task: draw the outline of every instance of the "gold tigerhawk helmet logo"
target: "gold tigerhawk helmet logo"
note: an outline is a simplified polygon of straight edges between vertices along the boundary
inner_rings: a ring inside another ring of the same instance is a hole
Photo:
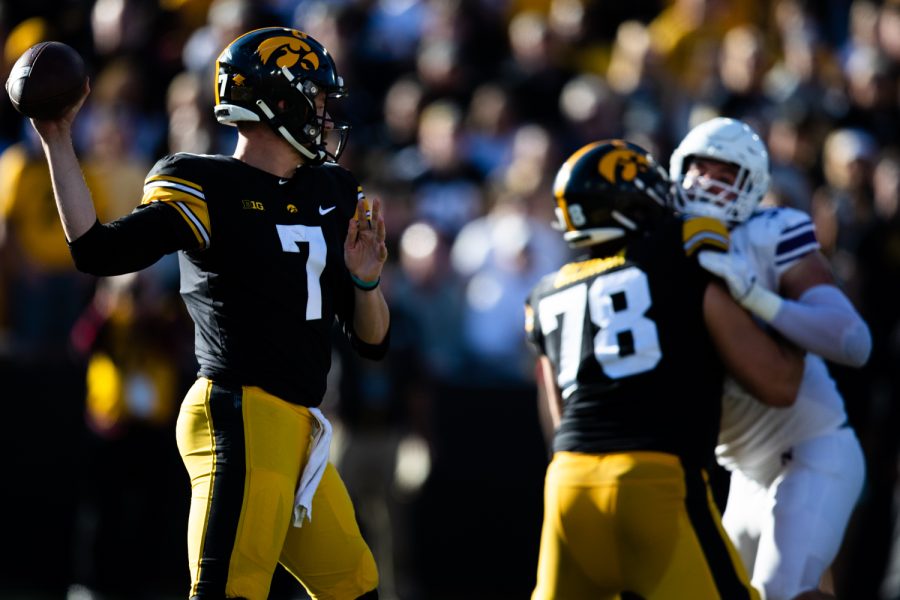
[[[288,204],[286,208],[288,212],[293,214],[298,212],[298,208],[294,205],[292,204]]]
[[[612,183],[633,181],[641,171],[645,171],[650,167],[646,156],[626,147],[622,147],[610,151],[601,158],[598,167],[599,173],[607,180]]]
[[[262,60],[263,64],[267,64],[272,56],[277,53],[274,63],[280,68],[291,68],[299,62],[299,66],[306,71],[316,71],[319,67],[319,57],[304,40],[294,35],[284,35],[266,39],[258,45],[257,52]]]

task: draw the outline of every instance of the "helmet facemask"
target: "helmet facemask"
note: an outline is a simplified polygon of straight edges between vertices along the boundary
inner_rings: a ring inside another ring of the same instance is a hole
[[[326,89],[310,79],[301,79],[293,76],[287,68],[281,70],[289,84],[288,88],[274,97],[279,98],[273,107],[263,98],[259,98],[255,102],[267,123],[306,159],[308,164],[321,164],[327,161],[336,162],[345,148],[350,128],[346,123],[333,120],[328,112],[329,100],[335,100],[343,97],[345,93],[343,87]],[[323,94],[322,107],[317,107],[316,98]],[[329,150],[329,139],[335,149]]]
[[[745,221],[755,209],[758,203],[753,187],[754,183],[747,168],[733,163],[726,163],[735,167],[737,172],[733,183],[705,175],[694,175],[689,172],[682,174],[676,182],[675,188],[677,208],[682,212],[697,216],[707,216],[723,221],[735,223]],[[687,157],[688,170],[691,161],[697,158],[706,158],[708,157]]]

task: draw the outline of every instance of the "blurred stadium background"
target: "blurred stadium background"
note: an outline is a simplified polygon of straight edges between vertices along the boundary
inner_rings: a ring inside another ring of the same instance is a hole
[[[552,229],[551,177],[567,154],[592,139],[623,136],[652,149],[662,163],[690,126],[715,114],[742,118],[759,130],[770,146],[774,184],[766,202],[809,210],[835,274],[872,327],[876,348],[866,369],[835,371],[868,458],[868,481],[832,576],[841,599],[900,600],[897,463],[900,440],[900,85],[900,0],[840,0],[256,0],[7,0],[0,2],[0,60],[5,72],[25,49],[40,40],[62,40],[82,52],[90,68],[93,92],[76,125],[76,144],[101,215],[107,220],[128,213],[140,199],[143,176],[156,159],[169,152],[231,153],[234,130],[216,125],[212,112],[214,58],[236,35],[258,26],[287,25],[309,32],[333,53],[351,90],[346,113],[355,125],[342,164],[354,171],[370,195],[384,198],[391,254],[383,285],[393,311],[393,352],[384,364],[356,360],[338,344],[326,408],[338,427],[333,456],[356,500],[358,516],[380,564],[385,600],[525,599],[533,586],[547,449],[533,381],[532,360],[522,334],[522,301],[533,283],[568,255]],[[3,410],[0,446],[6,467],[0,488],[0,600],[184,599],[188,584],[184,544],[189,487],[175,448],[172,419],[194,373],[191,330],[177,295],[177,263],[166,259],[138,275],[98,280],[74,272],[59,226],[45,163],[29,127],[5,99],[0,106],[0,372]],[[292,600],[306,597],[295,582],[279,571],[270,598]],[[672,390],[672,401],[690,405],[689,390]]]

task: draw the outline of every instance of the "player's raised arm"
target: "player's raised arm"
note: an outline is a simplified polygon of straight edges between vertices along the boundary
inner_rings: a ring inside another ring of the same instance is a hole
[[[73,241],[87,231],[97,221],[96,213],[73,147],[71,132],[72,123],[90,91],[84,60],[72,47],[59,42],[41,42],[31,47],[19,57],[11,70],[5,88],[13,105],[20,113],[29,118],[39,136],[49,165],[56,202],[67,239]]]
[[[90,91],[89,83],[85,82],[82,96],[59,117],[54,119],[31,119],[31,123],[41,139],[42,147],[48,162],[56,203],[67,240],[74,241],[91,228],[97,220],[97,216],[90,192],[86,184],[72,141],[71,128],[74,120]]]

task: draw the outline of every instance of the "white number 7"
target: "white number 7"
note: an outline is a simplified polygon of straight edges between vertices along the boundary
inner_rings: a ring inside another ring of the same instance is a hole
[[[228,73],[219,73],[218,77],[219,83],[219,96],[220,98],[224,97],[226,89],[226,85],[228,80]]]
[[[322,319],[322,299],[320,277],[325,267],[327,254],[327,246],[321,228],[297,224],[295,225],[276,225],[283,250],[290,253],[300,253],[299,244],[304,243],[309,245],[309,255],[306,263],[307,293],[306,320]]]

